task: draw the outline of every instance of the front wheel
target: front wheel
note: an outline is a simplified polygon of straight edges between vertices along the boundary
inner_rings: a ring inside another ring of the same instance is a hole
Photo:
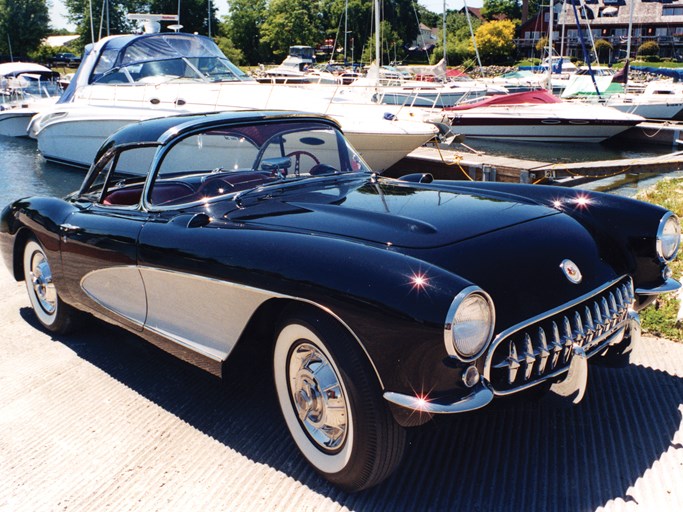
[[[31,305],[40,324],[49,331],[57,333],[65,333],[71,329],[74,317],[74,311],[72,307],[62,301],[53,280],[51,267],[43,247],[34,239],[30,239],[25,246],[23,256],[23,264],[24,276]]]
[[[335,321],[325,316],[305,312],[288,318],[282,325],[276,340],[274,354],[274,375],[277,394],[284,418],[291,435],[302,454],[321,475],[344,490],[357,491],[376,485],[390,475],[401,460],[405,444],[405,431],[395,422],[381,396],[376,377],[356,341]]]

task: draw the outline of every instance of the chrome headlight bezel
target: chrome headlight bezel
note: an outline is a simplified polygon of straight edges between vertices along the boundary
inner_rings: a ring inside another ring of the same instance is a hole
[[[461,361],[466,362],[474,361],[482,355],[489,345],[493,335],[495,323],[495,308],[492,299],[487,293],[477,286],[469,286],[456,295],[451,304],[444,323],[444,341],[446,350],[449,355]],[[456,316],[460,310],[473,300],[476,301],[484,300],[478,304],[485,304],[488,309],[488,322],[484,329],[481,330],[479,339],[472,349],[466,350],[464,348],[457,338],[457,325]]]
[[[669,211],[661,219],[658,228],[656,238],[656,249],[659,259],[664,263],[669,263],[675,259],[679,249],[680,244],[681,230],[679,219],[674,213]],[[670,232],[673,228],[673,233]]]

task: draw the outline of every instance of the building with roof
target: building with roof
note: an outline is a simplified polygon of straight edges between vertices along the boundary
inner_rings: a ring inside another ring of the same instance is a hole
[[[683,1],[677,2],[670,0],[582,0],[578,1],[575,9],[570,0],[566,2],[559,1],[554,5],[553,38],[555,51],[564,55],[573,56],[583,60],[579,30],[580,26],[588,49],[591,49],[590,34],[594,40],[604,39],[613,45],[612,60],[625,58],[629,39],[629,21],[632,15],[632,28],[630,42],[631,59],[635,57],[638,47],[646,41],[655,41],[660,47],[660,57],[673,58],[683,54]],[[535,17],[529,20],[520,27],[519,36],[516,42],[521,54],[527,57],[541,57],[535,49],[537,42],[548,34],[549,20],[549,11],[546,9]]]

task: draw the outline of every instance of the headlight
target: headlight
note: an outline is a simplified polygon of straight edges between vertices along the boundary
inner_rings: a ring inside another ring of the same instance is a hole
[[[474,285],[465,289],[454,298],[447,316],[444,329],[444,340],[447,352],[451,355],[463,361],[469,361],[477,358],[488,344],[491,339],[495,322],[495,311],[490,297],[482,290]]]
[[[671,212],[667,212],[661,219],[657,234],[657,250],[659,257],[668,262],[674,259],[678,251],[681,234],[680,226],[678,218]]]

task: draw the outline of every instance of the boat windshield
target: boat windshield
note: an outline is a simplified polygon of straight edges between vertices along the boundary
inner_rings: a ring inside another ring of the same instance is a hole
[[[32,101],[40,98],[59,97],[62,93],[62,89],[55,79],[32,73],[25,73],[14,77],[0,77],[0,103],[8,103]]]
[[[122,46],[115,40],[103,48],[88,82],[98,84],[125,83],[157,83],[176,79],[199,80],[208,82],[229,81],[243,81],[252,80],[249,76],[232,63],[228,59],[211,39],[193,34],[171,33],[173,34],[152,34],[136,38]]]
[[[231,82],[252,80],[224,57],[182,57],[169,59],[133,63],[124,67],[112,69],[96,78],[92,83],[96,85],[101,84],[152,83],[156,84],[173,81]]]

